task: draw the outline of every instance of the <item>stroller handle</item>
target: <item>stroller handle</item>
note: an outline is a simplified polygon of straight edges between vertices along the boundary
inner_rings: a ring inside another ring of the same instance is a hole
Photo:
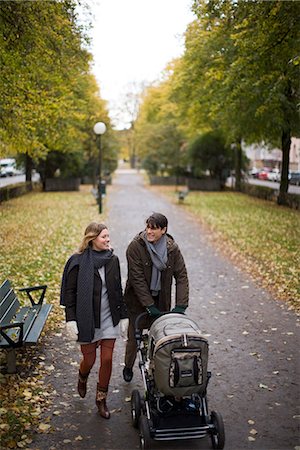
[[[140,329],[139,324],[142,318],[149,316],[148,317],[151,318],[148,313],[149,312],[142,312],[136,317],[134,327],[135,327],[135,331],[138,331]],[[163,315],[168,314],[173,314],[173,312],[171,311],[162,311],[160,315],[161,316],[156,317],[155,319],[153,318],[155,320]]]
[[[148,314],[147,312],[142,312],[144,313],[141,313],[136,317],[134,327],[134,334],[137,346],[137,348],[139,348],[141,344],[142,340],[142,331],[139,326],[141,319],[149,315]]]
[[[141,342],[142,338],[142,331],[140,327],[139,326],[141,319],[147,317],[151,318],[151,316],[149,316],[148,312],[142,312],[136,317],[134,327],[135,328],[134,333],[137,344],[137,346],[139,346]],[[160,317],[167,314],[173,314],[173,312],[171,311],[162,311],[160,315],[160,316],[151,319],[155,319],[152,321],[154,321]]]
[[[145,316],[149,316],[150,315],[146,312],[143,312],[141,313],[136,317],[135,322],[135,330],[136,332],[140,330],[139,325],[140,322],[142,318],[147,317]]]

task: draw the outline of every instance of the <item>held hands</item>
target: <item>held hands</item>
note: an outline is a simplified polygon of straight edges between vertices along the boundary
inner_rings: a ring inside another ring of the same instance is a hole
[[[146,308],[147,311],[150,316],[150,317],[155,318],[159,317],[161,314],[161,313],[158,309],[153,303],[152,305],[151,305],[147,307]]]
[[[129,319],[127,318],[123,319],[121,319],[119,323],[120,334],[123,340],[126,341],[128,338],[127,331],[128,333]]]
[[[171,312],[176,313],[184,314],[185,310],[186,310],[186,306],[182,306],[178,305],[174,307],[171,311]]]
[[[77,341],[78,337],[78,331],[77,322],[75,321],[68,321],[66,324],[66,329],[69,336],[71,340]]]

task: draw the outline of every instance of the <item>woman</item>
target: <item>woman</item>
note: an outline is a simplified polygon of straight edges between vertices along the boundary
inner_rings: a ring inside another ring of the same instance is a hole
[[[110,419],[110,413],[107,407],[106,400],[112,369],[112,358],[115,341],[119,334],[119,325],[120,327],[121,335],[125,337],[128,325],[127,311],[123,299],[119,260],[110,247],[110,239],[107,227],[103,224],[92,222],[87,227],[79,251],[71,256],[65,266],[62,279],[61,296],[61,305],[65,306],[66,324],[68,330],[79,342],[82,354],[82,358],[79,369],[78,390],[79,395],[84,398],[86,394],[88,376],[96,360],[96,353],[98,346],[101,350],[101,356],[96,395],[96,403],[100,415],[106,419]]]

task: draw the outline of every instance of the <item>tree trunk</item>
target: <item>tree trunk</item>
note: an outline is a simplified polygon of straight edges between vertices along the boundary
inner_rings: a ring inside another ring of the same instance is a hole
[[[235,190],[239,192],[241,191],[241,175],[242,157],[242,153],[241,140],[238,140],[235,145]]]
[[[291,132],[289,128],[287,131],[283,129],[282,136],[282,159],[281,178],[280,185],[279,194],[277,202],[280,206],[286,204],[286,194],[288,191],[289,182],[288,178],[289,168],[289,160],[291,141]]]
[[[32,176],[33,162],[31,157],[27,154],[26,153],[25,166],[25,178],[26,182],[32,182]]]

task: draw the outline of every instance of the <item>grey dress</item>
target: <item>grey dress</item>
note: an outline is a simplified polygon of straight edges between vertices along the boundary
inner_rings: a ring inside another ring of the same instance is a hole
[[[119,331],[119,325],[113,326],[113,322],[112,320],[108,297],[106,282],[105,277],[105,271],[103,266],[98,270],[102,281],[101,302],[101,324],[100,328],[96,328],[94,336],[92,343],[93,343],[102,339],[115,339],[120,336]],[[83,345],[88,343],[79,343]]]

